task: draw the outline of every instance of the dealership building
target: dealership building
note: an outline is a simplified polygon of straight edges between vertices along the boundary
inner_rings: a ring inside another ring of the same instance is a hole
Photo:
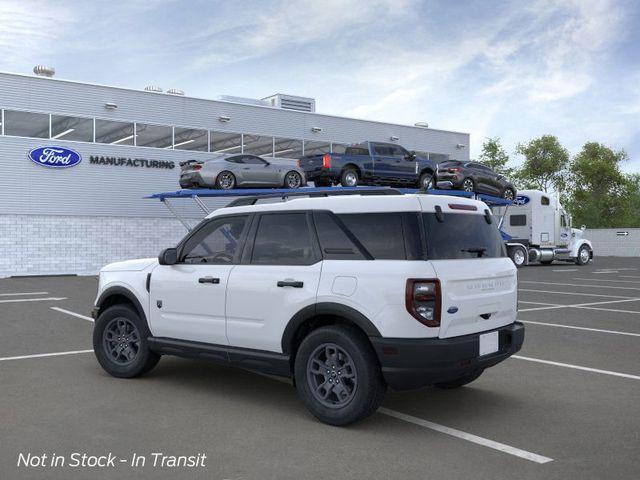
[[[229,97],[214,100],[190,97],[178,90],[163,91],[155,86],[137,90],[55,79],[51,69],[36,67],[37,76],[0,73],[0,251],[0,276],[67,274],[94,274],[106,263],[131,258],[156,256],[162,248],[175,245],[186,230],[158,200],[145,199],[149,194],[178,190],[179,162],[192,159],[205,160],[218,153],[246,153],[279,157],[284,162],[314,153],[343,152],[346,145],[368,140],[396,143],[437,160],[469,158],[469,134],[432,129],[423,124],[410,126],[355,119],[316,113],[314,99],[278,94],[259,100]],[[173,204],[181,215],[196,222],[203,212],[186,199]],[[65,169],[46,166],[46,157],[60,155],[66,159]],[[209,199],[208,208],[222,206],[222,200]]]

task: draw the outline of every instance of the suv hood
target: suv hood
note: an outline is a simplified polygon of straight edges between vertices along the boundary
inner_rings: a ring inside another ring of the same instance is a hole
[[[157,258],[148,258],[142,259],[130,260],[112,263],[105,266],[101,269],[101,272],[110,271],[141,271],[152,265],[157,264],[158,261]]]

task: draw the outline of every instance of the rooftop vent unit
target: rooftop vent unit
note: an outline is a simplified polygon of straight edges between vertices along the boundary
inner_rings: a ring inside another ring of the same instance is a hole
[[[307,97],[302,97],[283,94],[277,94],[264,98],[263,100],[268,102],[269,105],[274,107],[305,112],[315,112],[315,99]]]
[[[48,77],[53,77],[55,74],[55,68],[42,65],[38,65],[33,68],[33,70],[34,74],[39,76]]]
[[[248,105],[265,106],[269,106],[270,104],[269,102],[262,100],[243,97],[224,95],[219,97],[220,100],[228,102],[237,103]]]
[[[144,90],[149,92],[162,93],[163,91],[162,87],[151,85],[144,87]]]
[[[179,89],[174,88],[167,90],[167,92],[165,93],[172,95],[184,96],[185,94],[185,92]]]

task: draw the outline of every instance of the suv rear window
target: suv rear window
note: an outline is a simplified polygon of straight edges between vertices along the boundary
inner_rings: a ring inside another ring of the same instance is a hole
[[[475,214],[447,213],[443,214],[443,222],[438,221],[435,213],[426,213],[422,215],[426,234],[428,258],[432,260],[476,258],[493,258],[506,256],[502,239],[495,222],[488,224],[484,215]]]

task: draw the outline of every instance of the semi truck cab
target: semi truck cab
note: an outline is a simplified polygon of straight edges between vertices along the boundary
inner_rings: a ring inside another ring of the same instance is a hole
[[[580,265],[588,263],[593,257],[593,249],[591,243],[583,238],[584,226],[580,229],[572,228],[572,219],[557,198],[545,192],[537,190],[524,190],[519,192],[512,205],[493,207],[494,215],[500,217],[500,228],[506,235],[507,252],[518,267],[531,263],[551,264],[554,260],[574,262]]]

